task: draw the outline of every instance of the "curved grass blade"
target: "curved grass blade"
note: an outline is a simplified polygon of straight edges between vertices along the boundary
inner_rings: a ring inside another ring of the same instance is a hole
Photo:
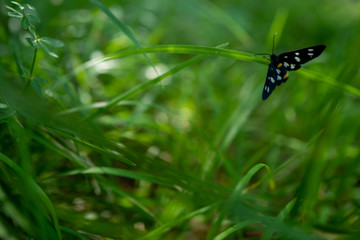
[[[176,226],[183,222],[192,218],[198,215],[203,214],[209,211],[218,205],[217,203],[210,205],[199,209],[192,212],[182,217],[178,218],[174,220],[164,224],[152,231],[143,237],[139,238],[139,240],[153,239],[157,239],[157,238],[171,229],[171,228]]]
[[[252,54],[239,51],[219,48],[215,47],[193,46],[187,45],[158,45],[160,46],[155,46],[135,49],[125,50],[105,56],[105,57],[89,61],[76,68],[74,72],[73,72],[68,75],[73,75],[82,71],[88,68],[96,65],[102,62],[134,55],[148,53],[171,53],[194,54],[202,54],[226,57],[230,58],[234,58],[239,60],[251,62],[256,62],[267,65],[269,64],[269,61],[259,56],[255,56]],[[338,82],[332,78],[308,69],[302,68],[296,72],[313,80],[317,80],[334,86],[339,87],[353,95],[360,97],[360,91],[359,89],[347,84]]]
[[[73,75],[98,64],[107,61],[119,58],[123,58],[129,56],[146,53],[168,53],[191,54],[198,54],[218,56],[233,58],[240,60],[251,62],[257,62],[268,65],[269,61],[259,56],[255,56],[252,54],[244,52],[233,50],[225,49],[221,48],[226,44],[224,44],[217,47],[195,46],[189,45],[160,45],[141,48],[124,50],[114,53],[107,55],[107,56],[89,61],[76,68],[73,73],[69,74]]]
[[[170,76],[171,76],[185,68],[202,60],[208,56],[206,55],[201,55],[193,58],[171,69],[167,72],[154,79],[150,80],[138,85],[137,86],[118,96],[114,98],[108,103],[103,107],[97,110],[97,111],[86,118],[84,119],[91,119],[95,117],[101,113],[107,110],[116,105],[121,101],[127,99],[132,96],[140,92],[141,92],[147,88],[152,86],[156,84],[162,80]],[[225,44],[220,46],[224,48]]]
[[[95,112],[84,119],[91,119],[97,116],[103,112],[106,111],[116,105],[121,101],[127,99],[132,96],[136,94],[145,90],[145,89],[150,87],[156,84],[162,80],[168,77],[173,75],[183,69],[193,64],[202,60],[208,56],[198,56],[189,60],[184,63],[177,66],[171,69],[167,72],[154,79],[150,80],[138,85],[124,93],[114,98],[110,101],[103,107],[99,109]]]
[[[51,91],[55,91],[66,82],[67,82],[69,78],[79,73],[84,71],[89,68],[101,63],[111,60],[140,54],[149,53],[168,53],[191,54],[197,54],[219,56],[233,58],[244,61],[261,63],[267,65],[269,61],[262,57],[253,55],[249,53],[227,49],[223,49],[228,43],[221,45],[217,47],[193,46],[189,45],[160,45],[141,48],[133,49],[128,49],[107,55],[107,56],[88,61],[75,68],[75,70],[62,77],[52,86]]]
[[[243,228],[248,225],[249,225],[255,222],[254,220],[245,220],[244,222],[238,223],[231,227],[219,234],[213,239],[216,240],[221,240],[225,239],[233,233]]]

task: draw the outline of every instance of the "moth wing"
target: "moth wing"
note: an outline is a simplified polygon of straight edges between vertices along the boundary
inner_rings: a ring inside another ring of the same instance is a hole
[[[271,62],[269,65],[268,71],[265,83],[263,90],[262,96],[262,100],[266,100],[271,94],[272,92],[275,88],[277,84],[276,81],[278,74],[275,67],[273,63]]]
[[[281,62],[282,63],[286,70],[291,71],[297,70],[297,69],[301,68],[301,65],[317,57],[323,52],[326,47],[325,45],[316,45],[318,46],[314,46],[297,50],[280,54],[278,57],[280,63]]]
[[[286,82],[288,78],[288,74],[286,69],[282,64],[280,67],[276,68],[277,74],[278,74],[277,77],[277,85],[281,85],[281,83]]]

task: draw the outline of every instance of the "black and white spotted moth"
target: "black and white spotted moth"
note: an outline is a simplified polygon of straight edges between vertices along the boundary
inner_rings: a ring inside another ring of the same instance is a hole
[[[280,55],[271,54],[270,58],[270,62],[266,79],[262,95],[262,99],[265,100],[267,99],[275,88],[275,87],[280,85],[288,79],[288,71],[294,71],[302,67],[301,65],[319,56],[323,52],[326,47],[325,45],[318,45],[314,46],[280,54]]]

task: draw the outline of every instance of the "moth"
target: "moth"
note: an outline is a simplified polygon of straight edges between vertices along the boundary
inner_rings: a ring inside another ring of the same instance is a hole
[[[270,56],[270,62],[266,79],[262,95],[262,99],[265,100],[270,96],[275,87],[281,85],[282,83],[287,81],[288,77],[288,71],[294,71],[302,67],[301,65],[319,56],[323,52],[326,47],[325,45],[318,45],[310,47],[301,49],[276,55],[273,52]]]

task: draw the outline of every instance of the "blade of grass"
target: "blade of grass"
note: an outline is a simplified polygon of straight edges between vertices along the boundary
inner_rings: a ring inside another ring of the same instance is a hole
[[[318,236],[308,232],[306,229],[301,229],[300,225],[294,225],[290,223],[280,221],[264,214],[261,210],[259,212],[258,206],[253,205],[251,202],[247,203],[241,199],[237,199],[236,202],[233,202],[233,205],[230,205],[231,209],[231,217],[236,221],[243,221],[244,218],[258,222],[263,225],[265,229],[270,226],[274,229],[276,229],[278,234],[283,238],[279,239],[305,240],[321,240]]]
[[[67,132],[60,131],[53,129],[56,132],[61,135],[65,137],[81,144],[99,153],[104,154],[104,155],[119,161],[130,166],[136,166],[136,164],[132,161],[110,150],[103,146],[99,145],[93,144],[85,140],[79,138],[67,133]],[[100,137],[99,141],[104,141],[104,143],[111,144],[111,142],[106,142],[105,139],[101,138]],[[122,150],[120,149],[122,148],[118,147],[116,149],[117,151]],[[121,152],[124,153],[126,152]]]
[[[296,199],[292,199],[278,215],[276,219],[277,222],[283,222],[288,214],[289,214],[295,203]],[[270,240],[272,235],[276,230],[272,225],[271,225],[267,227],[265,232],[261,238],[261,240]]]
[[[84,119],[91,119],[97,116],[101,113],[108,110],[109,109],[116,105],[121,101],[126,99],[136,94],[145,90],[145,89],[150,87],[156,84],[162,80],[170,76],[171,76],[185,68],[202,60],[208,56],[206,55],[201,55],[193,58],[171,69],[165,73],[154,79],[150,80],[138,85],[135,87],[122,94],[121,94],[114,98],[103,107],[99,109],[95,112]],[[226,46],[224,45],[223,45],[219,47]]]
[[[332,86],[337,87],[355,96],[360,97],[360,89],[357,88],[342,82],[336,81],[336,80],[321,73],[308,69],[306,69],[302,68],[297,71],[297,73],[310,79],[325,83]]]
[[[147,88],[148,88],[156,84],[162,80],[168,77],[173,75],[183,69],[193,64],[202,60],[208,56],[198,56],[189,60],[184,63],[177,66],[171,69],[167,72],[154,79],[150,80],[138,85],[135,87],[131,89],[126,92],[115,97],[110,101],[103,107],[98,109],[98,110],[87,117],[86,116],[85,120],[94,118],[103,112],[108,110],[119,103],[121,101],[129,98],[134,95],[143,91]]]
[[[245,93],[248,97],[243,101],[239,103],[232,113],[227,119],[218,132],[213,138],[214,144],[219,152],[222,153],[226,151],[232,142],[253,112],[257,109],[257,104],[253,103],[260,103],[260,99],[257,94],[249,94],[255,91],[256,93],[259,88],[263,86],[256,86],[256,83],[250,81],[245,83],[247,85],[242,89],[246,89],[247,92]],[[201,174],[203,179],[209,179],[213,177],[213,171],[215,171],[218,166],[219,162],[224,165],[229,175],[236,179],[238,178],[239,174],[234,171],[234,167],[227,160],[227,158],[223,158],[221,159],[216,157],[217,154],[211,153],[202,170]]]
[[[232,50],[220,48],[222,45],[219,47],[193,46],[191,45],[156,45],[158,46],[153,46],[141,48],[124,50],[114,53],[107,55],[107,56],[89,61],[76,68],[74,72],[69,74],[73,75],[82,71],[88,68],[96,65],[103,62],[119,58],[123,58],[129,56],[146,53],[168,53],[191,54],[199,54],[219,56],[227,57],[250,62],[257,62],[268,65],[269,61],[260,56],[256,56],[252,54],[244,52]]]
[[[84,167],[88,166],[81,157],[66,149],[58,143],[56,142],[52,139],[47,139],[43,136],[37,134],[33,134],[32,136],[32,140],[33,139],[44,146],[45,147],[52,150],[56,153],[63,156],[68,159],[75,163],[75,164],[79,166]]]
[[[34,195],[31,197],[34,197],[45,206],[52,221],[52,224],[54,228],[57,235],[57,239],[62,239],[60,230],[59,225],[55,211],[55,209],[51,201],[47,196],[46,194],[34,180],[31,176],[27,173],[13,161],[5,155],[4,154],[0,152],[0,160],[13,170],[16,175],[22,180],[21,182],[25,184],[28,189],[32,191]],[[52,238],[56,236],[48,236],[49,239],[54,239]]]
[[[138,172],[127,170],[117,168],[107,167],[100,167],[96,166],[98,167],[91,167],[84,169],[77,169],[55,175],[50,178],[56,177],[71,176],[71,175],[84,174],[101,175],[103,174],[117,176],[134,179],[139,180],[143,180],[158,184],[165,186],[172,187],[172,183],[169,183],[166,178],[158,177],[160,176],[155,176],[151,174]]]
[[[283,30],[285,26],[288,14],[288,11],[282,8],[279,8],[276,13],[273,21],[268,34],[267,37],[266,44],[268,49],[271,49],[273,45],[273,39],[275,32],[277,35],[277,39],[274,39],[279,41],[281,38]],[[275,45],[275,50],[276,48],[276,43]]]
[[[8,125],[11,130],[11,133],[13,138],[17,145],[16,149],[17,148],[21,157],[20,156],[21,161],[20,164],[23,169],[27,172],[31,173],[32,171],[31,156],[30,157],[29,141],[27,132],[20,123],[18,119],[17,120],[15,114],[12,118],[12,121],[8,121]]]
[[[89,61],[76,68],[74,72],[70,73],[67,77],[83,71],[88,68],[96,65],[102,62],[108,61],[114,59],[121,58],[138,54],[149,53],[171,53],[194,54],[202,54],[219,56],[238,59],[239,60],[250,62],[255,62],[267,65],[269,64],[269,61],[260,56],[256,56],[253,54],[233,50],[217,48],[218,47],[191,46],[187,45],[160,45],[156,46],[135,49],[125,50],[116,53],[110,54],[104,57]],[[360,98],[360,90],[350,85],[343,83],[338,82],[334,79],[317,72],[310,70],[302,68],[296,72],[313,80],[318,80],[340,88]]]
[[[110,181],[100,176],[97,176],[97,178],[101,184],[103,186],[104,186],[109,189],[115,194],[124,198],[127,198],[130,202],[136,206],[150,219],[150,218],[154,220],[154,221],[158,223],[159,222],[154,213],[153,213],[144,205],[138,200],[125,191],[124,191],[120,188],[119,188],[118,184]]]
[[[188,220],[198,215],[204,214],[205,213],[209,211],[218,205],[217,203],[210,205],[199,209],[192,212],[182,217],[178,218],[174,220],[164,224],[150,232],[144,236],[138,239],[140,240],[151,239],[155,239],[171,229],[171,228],[176,226],[183,222]]]
[[[225,239],[233,233],[241,229],[246,226],[251,224],[255,222],[256,221],[251,220],[248,220],[238,223],[231,227],[219,234],[213,239],[216,240],[221,240]]]
[[[188,45],[160,45],[142,48],[132,49],[128,49],[107,55],[107,56],[91,60],[82,64],[74,69],[74,71],[67,74],[67,75],[60,77],[58,81],[51,87],[50,91],[56,91],[59,87],[68,82],[68,79],[77,74],[86,70],[87,69],[103,62],[119,58],[122,58],[139,54],[148,53],[168,53],[191,54],[199,54],[228,57],[250,62],[256,62],[268,65],[269,61],[259,56],[244,52],[226,49],[220,48],[226,46],[224,44],[217,47],[194,46]]]
[[[236,36],[236,37],[244,46],[249,47],[253,42],[252,38],[242,25],[224,10],[215,4],[208,1],[195,1],[189,0],[191,1],[183,1],[190,6],[188,6],[188,10],[194,10],[194,14],[202,14],[203,12],[204,17],[212,21],[216,22],[216,24],[222,24],[226,28],[233,34]]]
[[[96,0],[90,0],[91,4],[92,3],[107,15],[112,22],[121,29],[128,38],[139,48],[141,48],[142,47],[138,40],[136,38],[132,33],[130,29],[112,14],[112,12],[98,1]],[[146,54],[143,54],[146,59],[148,62],[153,68],[158,75],[159,75],[158,71],[157,70],[149,58]]]
[[[83,235],[79,233],[75,230],[65,227],[61,227],[62,232],[67,233],[71,235],[72,235],[78,239],[86,240],[90,239],[88,238]]]
[[[251,179],[261,168],[265,167],[268,172],[271,173],[270,168],[266,165],[261,163],[254,166],[243,176],[235,187],[230,197],[224,204],[221,211],[219,216],[216,220],[208,235],[206,239],[214,239],[216,233],[219,232],[221,225],[225,218],[229,213],[230,211],[230,207],[234,206],[234,204],[240,197],[242,193],[242,192]]]

